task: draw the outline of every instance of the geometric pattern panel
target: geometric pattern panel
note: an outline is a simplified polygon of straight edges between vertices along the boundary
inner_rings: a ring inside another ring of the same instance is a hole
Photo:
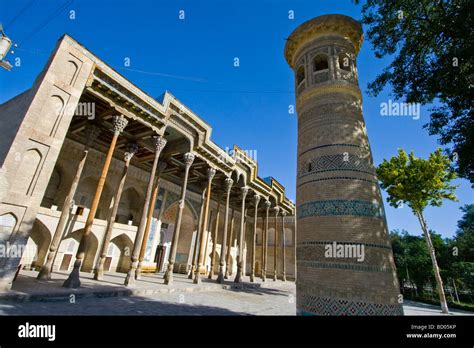
[[[365,272],[379,272],[392,273],[393,269],[384,266],[364,265],[350,263],[338,262],[340,263],[332,262],[323,262],[302,260],[298,260],[296,265],[307,267],[321,269],[339,269],[356,271]]]
[[[338,215],[347,216],[362,216],[376,218],[381,218],[384,216],[383,209],[379,204],[372,202],[357,200],[326,200],[322,201],[316,201],[305,203],[297,208],[298,215],[298,219],[315,216],[340,216]]]
[[[353,154],[345,153],[343,154],[327,155],[315,158],[301,166],[299,172],[299,177],[316,173],[331,171],[355,171],[375,175],[374,166],[366,160],[362,159],[358,156]]]
[[[298,315],[317,315],[352,316],[399,316],[403,315],[403,308],[401,304],[386,304],[372,303],[356,301],[352,301],[344,299],[337,299],[326,297],[318,297],[305,294],[301,299],[303,303],[301,305],[297,310]]]

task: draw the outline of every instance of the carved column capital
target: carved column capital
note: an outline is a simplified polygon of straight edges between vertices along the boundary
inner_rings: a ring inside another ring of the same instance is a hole
[[[192,164],[194,162],[195,156],[193,153],[189,152],[186,152],[184,156],[184,160],[185,166],[189,168]]]
[[[230,191],[233,184],[233,180],[230,178],[226,178],[224,181],[224,188],[227,194],[229,194]]]
[[[86,140],[86,144],[88,147],[91,146],[100,133],[100,127],[94,124],[89,124],[84,131],[85,132]]]
[[[255,194],[253,198],[254,199],[254,203],[255,207],[257,207],[261,198],[261,196],[257,194]]]
[[[118,136],[119,134],[123,132],[128,123],[128,121],[123,114],[119,116],[117,115],[118,116],[113,116],[113,127],[114,135]]]
[[[245,200],[247,194],[249,189],[249,188],[245,186],[241,188],[242,199]]]
[[[216,173],[216,169],[215,169],[211,167],[210,166],[207,170],[207,177],[209,182],[211,182],[213,179]]]
[[[157,152],[161,152],[166,145],[167,141],[164,137],[160,136],[154,136],[154,141],[155,151]]]
[[[138,144],[136,143],[130,143],[127,145],[127,149],[124,155],[124,160],[128,163],[137,152],[138,150]]]
[[[280,209],[277,205],[275,208],[274,206],[275,217],[277,217],[280,210]]]
[[[271,205],[271,202],[268,200],[267,199],[264,203],[264,207],[266,210],[268,214],[268,211]]]
[[[281,212],[281,216],[284,217],[287,215],[286,211],[282,210]]]

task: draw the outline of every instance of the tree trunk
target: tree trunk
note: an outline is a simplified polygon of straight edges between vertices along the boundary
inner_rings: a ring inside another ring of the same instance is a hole
[[[435,252],[427,226],[422,213],[416,213],[421,225],[427,244],[432,263],[438,290],[439,297],[442,311],[445,314],[449,314],[448,308],[444,291],[443,284],[439,271],[439,269],[436,258]]]

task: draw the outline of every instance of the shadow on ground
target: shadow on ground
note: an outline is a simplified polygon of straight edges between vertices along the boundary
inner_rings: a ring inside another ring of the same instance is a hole
[[[120,297],[114,298],[112,304],[110,298],[106,299],[98,299],[81,301],[79,298],[74,304],[67,301],[61,302],[28,302],[22,303],[0,302],[0,315],[72,315],[76,316],[87,315],[95,315],[99,316],[106,315],[146,316],[161,315],[165,316],[170,315],[178,315],[201,316],[205,315],[218,316],[225,316],[246,315],[246,314],[212,306],[196,305],[192,305],[184,303],[175,303],[157,300],[152,300],[149,298],[137,296],[131,297]]]

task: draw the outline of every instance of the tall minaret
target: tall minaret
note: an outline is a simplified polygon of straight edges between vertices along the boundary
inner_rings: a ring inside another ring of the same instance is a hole
[[[358,83],[357,69],[355,60],[362,43],[363,37],[361,25],[354,19],[341,15],[324,15],[305,22],[293,31],[288,39],[285,49],[286,60],[295,73],[295,85],[298,119],[297,218],[298,229],[296,294],[298,315],[403,315],[398,281],[384,212],[383,203],[376,176],[362,111],[362,98]]]

